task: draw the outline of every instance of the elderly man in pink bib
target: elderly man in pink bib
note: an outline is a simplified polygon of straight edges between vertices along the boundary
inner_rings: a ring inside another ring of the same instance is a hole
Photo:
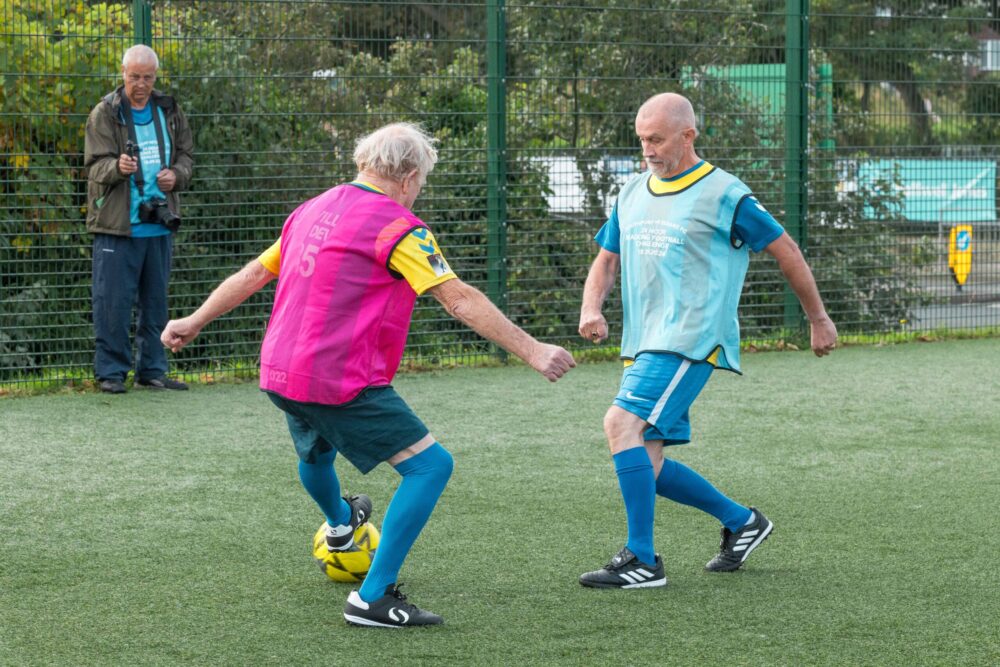
[[[431,138],[415,125],[397,122],[360,139],[353,155],[359,173],[354,181],[333,188],[299,206],[285,221],[280,240],[217,288],[197,311],[185,318],[169,322],[161,337],[163,344],[175,352],[194,339],[206,324],[235,307],[277,276],[276,297],[261,352],[260,387],[285,414],[299,459],[300,480],[326,516],[326,547],[333,552],[355,549],[354,532],[371,517],[372,501],[364,494],[343,497],[333,463],[340,453],[364,474],[385,460],[403,477],[384,515],[380,542],[369,573],[358,590],[350,592],[343,615],[348,624],[372,627],[402,627],[442,624],[441,616],[415,606],[400,591],[396,579],[405,558],[430,515],[451,474],[454,460],[390,385],[402,356],[416,297],[428,291],[451,315],[530,365],[550,381],[555,381],[576,364],[562,347],[541,343],[509,321],[481,292],[459,280],[448,265],[429,227],[410,211],[438,157]]]

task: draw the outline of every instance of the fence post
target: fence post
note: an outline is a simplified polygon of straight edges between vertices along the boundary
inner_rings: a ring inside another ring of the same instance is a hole
[[[503,312],[507,312],[507,236],[506,107],[505,97],[506,75],[506,64],[505,5],[504,0],[488,0],[487,5],[487,121],[488,125],[487,172],[487,294],[493,303]]]
[[[785,45],[786,67],[785,152],[784,206],[785,216],[784,225],[788,233],[804,248],[807,236],[806,218],[808,199],[807,190],[808,164],[807,160],[808,138],[808,99],[809,63],[808,40],[809,0],[786,0],[786,41]],[[792,332],[801,329],[804,323],[800,303],[786,283],[784,297],[784,327]]]
[[[133,0],[133,12],[135,43],[152,46],[151,8],[147,0]]]

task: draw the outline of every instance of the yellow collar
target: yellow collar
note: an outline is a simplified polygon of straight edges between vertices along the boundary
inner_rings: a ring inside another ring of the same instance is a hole
[[[688,188],[712,172],[715,168],[710,164],[703,161],[701,164],[693,168],[684,174],[667,179],[661,179],[650,173],[647,183],[650,192],[655,195],[675,194]]]
[[[363,186],[381,194],[386,194],[383,190],[369,182],[365,181],[355,180],[357,181],[352,181],[352,183]]]

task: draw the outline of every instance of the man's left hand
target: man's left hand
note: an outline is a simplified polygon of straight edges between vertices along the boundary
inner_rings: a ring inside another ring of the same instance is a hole
[[[810,323],[811,333],[811,348],[816,356],[821,357],[826,355],[833,351],[836,346],[837,336],[837,328],[829,317],[822,317]]]
[[[176,175],[172,169],[163,169],[157,173],[157,184],[160,190],[165,193],[173,190],[176,183]]]

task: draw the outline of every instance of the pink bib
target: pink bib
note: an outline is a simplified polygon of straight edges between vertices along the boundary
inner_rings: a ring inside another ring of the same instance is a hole
[[[261,388],[300,402],[335,404],[347,403],[368,387],[389,385],[399,366],[409,328],[416,295],[405,279],[387,268],[395,246],[413,229],[426,226],[419,218],[387,196],[353,184],[344,183],[303,204],[286,219],[281,238],[281,263],[273,309],[261,350]]]

